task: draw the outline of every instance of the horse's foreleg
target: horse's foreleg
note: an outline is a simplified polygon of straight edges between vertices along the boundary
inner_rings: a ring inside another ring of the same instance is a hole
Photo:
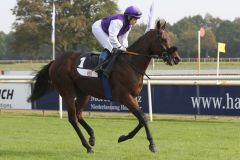
[[[136,109],[136,111],[134,108],[133,113],[136,117],[137,117],[139,121],[144,127],[146,132],[147,138],[150,144],[149,147],[150,151],[155,152],[156,152],[156,147],[153,141],[153,139],[148,125],[147,120],[144,114],[140,109]]]
[[[140,122],[135,129],[132,131],[128,133],[130,134],[126,135],[123,135],[119,137],[118,141],[119,143],[125,141],[134,137],[143,126]]]
[[[144,127],[146,132],[147,138],[150,144],[149,147],[150,151],[155,152],[156,152],[156,148],[154,143],[153,140],[152,136],[147,123],[147,120],[144,114],[140,109],[137,101],[136,98],[135,98],[130,95],[128,95],[124,100],[125,104],[134,115],[135,115],[139,122],[139,125],[131,132],[126,136],[120,136],[118,141],[122,142],[123,141],[131,138],[140,130],[143,125]]]
[[[78,121],[84,128],[86,130],[90,137],[89,140],[89,144],[92,146],[96,145],[95,144],[95,138],[93,129],[91,128],[83,118],[82,113],[84,109],[84,108],[88,102],[90,97],[88,96],[78,95],[76,102],[77,115]]]

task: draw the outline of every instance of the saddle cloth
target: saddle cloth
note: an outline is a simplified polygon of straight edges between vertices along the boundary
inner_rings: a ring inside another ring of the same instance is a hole
[[[98,64],[99,54],[93,53],[86,53],[82,55],[81,54],[79,62],[77,66],[77,70],[80,75],[83,76],[92,77],[101,78],[102,82],[102,83],[104,90],[105,99],[112,100],[111,88],[110,87],[108,78],[104,77],[106,76],[97,75],[99,74],[92,70],[97,67]]]
[[[80,56],[80,60],[77,67],[77,70],[80,75],[90,77],[98,77],[98,73],[92,70],[98,65],[98,62],[99,54],[93,53],[85,53]]]

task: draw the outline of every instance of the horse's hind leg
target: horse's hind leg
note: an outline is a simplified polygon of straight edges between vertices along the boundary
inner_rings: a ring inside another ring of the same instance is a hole
[[[89,135],[90,136],[89,140],[89,144],[92,146],[96,145],[95,144],[95,138],[93,129],[91,128],[83,118],[82,113],[84,109],[84,108],[88,102],[90,97],[91,96],[78,95],[76,100],[75,102],[77,111],[77,115],[78,121],[85,129]]]
[[[69,121],[77,133],[81,141],[83,146],[86,148],[88,153],[93,153],[93,150],[88,143],[85,138],[83,134],[78,126],[78,119],[76,115],[76,109],[75,104],[74,97],[70,95],[62,95],[63,97],[63,99],[67,106],[68,110],[68,117]]]

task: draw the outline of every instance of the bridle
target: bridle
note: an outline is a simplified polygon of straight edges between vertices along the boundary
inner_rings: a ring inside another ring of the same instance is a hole
[[[160,58],[159,55],[156,54],[154,55],[141,54],[139,53],[128,51],[123,51],[122,53],[129,55],[137,56],[141,56],[144,57],[157,59]],[[158,39],[161,43],[160,42],[162,49],[163,47],[162,56],[161,58],[164,58],[164,55],[168,55],[170,53],[168,53],[168,49],[166,50],[165,48],[164,50],[162,39],[159,31],[158,29],[157,36],[157,41]],[[139,71],[139,70],[136,66],[129,62],[128,62],[132,69],[136,71],[134,72],[140,73],[138,74],[144,75],[150,79],[150,78],[145,72]]]

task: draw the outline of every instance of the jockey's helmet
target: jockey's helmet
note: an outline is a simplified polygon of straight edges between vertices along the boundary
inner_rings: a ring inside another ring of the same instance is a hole
[[[138,8],[134,6],[130,6],[127,8],[126,9],[124,13],[124,15],[133,17],[137,19],[141,18],[142,13],[139,8]]]

